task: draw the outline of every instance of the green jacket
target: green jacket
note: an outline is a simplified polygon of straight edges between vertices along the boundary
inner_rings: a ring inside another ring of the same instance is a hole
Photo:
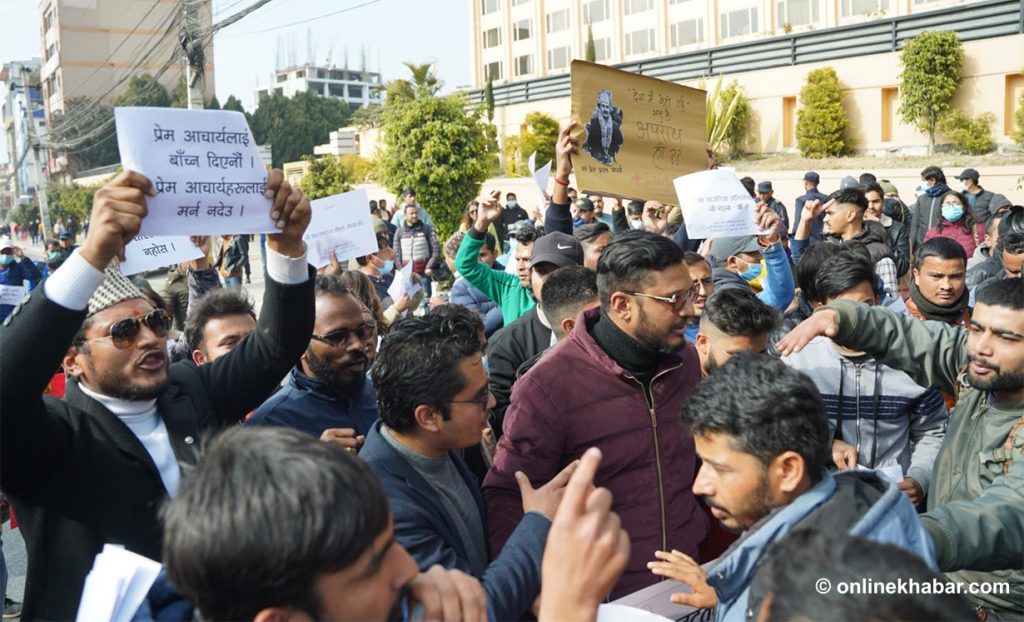
[[[536,305],[531,290],[523,287],[516,275],[492,269],[486,264],[479,262],[479,252],[485,241],[482,235],[471,227],[462,243],[455,259],[455,269],[467,281],[500,307],[506,327]]]
[[[1009,456],[1002,450],[1011,429],[1024,412],[1024,400],[993,405],[990,394],[971,387],[960,377],[968,364],[967,329],[938,322],[925,322],[878,307],[841,301],[826,305],[840,315],[840,328],[835,343],[870,353],[885,364],[910,374],[920,385],[960,395],[949,419],[949,427],[935,463],[925,513],[920,519],[935,543],[937,562],[950,579],[959,583],[1009,583],[1010,594],[963,594],[972,600],[987,607],[1024,613],[1024,471],[1024,433],[1017,432],[1016,448]],[[1002,473],[1006,460],[1014,460],[1007,473]]]

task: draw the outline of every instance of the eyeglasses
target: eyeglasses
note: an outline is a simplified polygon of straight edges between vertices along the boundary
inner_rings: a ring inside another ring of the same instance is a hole
[[[367,322],[354,329],[340,329],[332,332],[326,335],[320,335],[312,334],[311,338],[329,345],[335,347],[348,343],[353,334],[360,340],[364,342],[369,341],[376,336],[376,323],[372,322]]]
[[[453,400],[446,403],[451,404],[457,404],[461,403],[468,404],[475,404],[480,406],[485,409],[487,408],[492,394],[489,388],[482,394],[484,395],[468,400]]]
[[[652,299],[669,305],[675,310],[680,310],[688,304],[693,302],[697,296],[699,289],[692,286],[688,290],[681,292],[677,292],[669,297],[661,296],[640,292],[625,291],[624,294]]]
[[[108,335],[101,337],[82,340],[82,343],[100,340],[110,339],[114,346],[119,349],[126,349],[134,345],[140,333],[142,324],[152,331],[157,338],[166,338],[171,325],[171,317],[164,310],[157,309],[142,317],[122,319],[111,324]]]
[[[957,201],[952,201],[954,202],[946,202],[942,203],[941,207],[946,208],[964,207],[961,203]]]

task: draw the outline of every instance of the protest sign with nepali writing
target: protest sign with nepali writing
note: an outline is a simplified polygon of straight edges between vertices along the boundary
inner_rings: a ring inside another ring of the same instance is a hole
[[[118,107],[115,111],[118,141],[123,168],[141,173],[149,178],[158,194],[146,199],[149,213],[142,223],[140,235],[189,235],[271,233],[278,231],[270,217],[271,200],[264,196],[268,173],[243,114],[235,111],[214,111],[143,107]]]
[[[188,236],[140,236],[135,237],[125,246],[125,260],[119,263],[120,271],[126,275],[132,275],[163,267],[197,259],[203,256],[203,251],[192,243]]]
[[[677,203],[672,181],[678,176],[706,168],[706,95],[704,91],[583,61],[573,61],[571,67],[572,120],[578,125],[573,135],[580,143],[580,155],[574,158],[574,169],[581,191],[628,199],[656,200],[666,204]]]

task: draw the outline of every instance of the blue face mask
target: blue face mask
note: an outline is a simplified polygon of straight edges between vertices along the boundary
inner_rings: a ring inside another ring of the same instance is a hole
[[[748,282],[754,281],[762,275],[763,268],[761,263],[749,263],[747,271],[739,273],[739,276]]]
[[[390,274],[392,272],[394,265],[394,260],[386,260],[383,267],[380,268],[381,273],[384,275]]]
[[[62,254],[60,251],[51,251],[47,253],[47,257],[48,261],[54,261],[60,258]]]
[[[964,216],[964,209],[962,205],[958,203],[950,203],[948,204],[943,204],[941,208],[942,217],[949,222],[956,222]]]
[[[8,266],[14,262],[14,256],[10,254],[2,254],[0,257],[0,265],[4,266]]]
[[[516,200],[509,200],[507,203],[507,208],[511,209],[517,207],[517,205],[518,205]]]

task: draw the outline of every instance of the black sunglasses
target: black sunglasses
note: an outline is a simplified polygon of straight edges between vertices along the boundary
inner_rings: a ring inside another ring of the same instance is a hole
[[[126,349],[133,346],[139,335],[143,324],[152,331],[157,338],[166,338],[171,325],[171,317],[161,309],[157,309],[142,317],[121,319],[111,324],[108,335],[100,337],[82,340],[84,342],[109,339],[117,349]]]
[[[373,322],[367,322],[354,329],[340,329],[332,332],[326,335],[320,335],[312,334],[311,338],[329,345],[335,347],[348,343],[353,334],[361,340],[365,342],[370,340],[375,337],[377,325]]]

